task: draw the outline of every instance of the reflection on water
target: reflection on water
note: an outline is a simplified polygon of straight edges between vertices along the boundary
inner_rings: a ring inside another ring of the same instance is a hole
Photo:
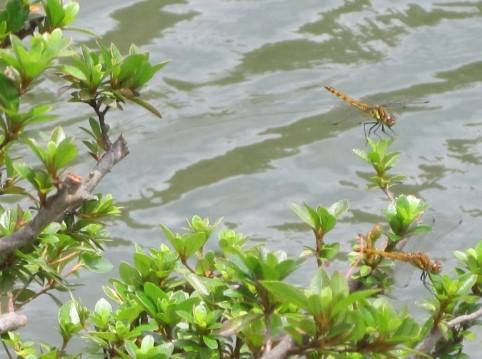
[[[124,52],[128,50],[131,44],[139,46],[147,44],[154,39],[160,37],[163,31],[175,26],[178,22],[192,19],[197,13],[193,11],[181,14],[172,13],[164,10],[164,7],[175,4],[187,4],[186,0],[149,0],[147,1],[140,1],[135,3],[130,6],[116,10],[111,13],[111,17],[117,21],[118,26],[114,29],[108,31],[102,35],[101,41],[105,44],[115,43],[120,50]],[[95,45],[92,42],[90,46]]]
[[[353,147],[364,147],[363,130],[355,119],[343,120],[346,114],[335,99],[321,88],[326,84],[342,89],[351,95],[378,103],[401,99],[428,98],[428,106],[404,109],[395,128],[397,135],[395,145],[402,155],[396,171],[408,175],[407,183],[394,189],[425,198],[442,218],[472,217],[466,223],[480,218],[479,200],[482,157],[479,144],[482,140],[476,124],[481,123],[480,94],[482,79],[482,43],[479,38],[482,2],[388,1],[297,0],[229,1],[182,0],[112,1],[84,0],[81,4],[80,28],[95,25],[103,43],[115,42],[124,52],[132,42],[150,51],[154,62],[169,58],[171,63],[147,90],[150,100],[163,112],[164,120],[158,121],[141,109],[131,108],[108,119],[115,130],[127,132],[131,155],[106,178],[100,190],[112,192],[124,208],[124,214],[111,230],[124,244],[107,252],[115,264],[129,256],[128,242],[154,247],[162,237],[158,228],[160,222],[175,226],[194,213],[224,218],[245,233],[274,246],[294,252],[311,243],[311,235],[301,227],[289,209],[290,202],[329,203],[347,197],[351,203],[351,211],[329,239],[342,238],[344,252],[358,230],[362,232],[380,220],[387,201],[379,193],[364,191],[369,169],[351,153]],[[449,268],[455,264],[449,252],[475,244],[472,226],[464,224],[448,241],[428,249],[433,256],[447,258],[444,264]],[[70,108],[61,114],[66,130],[75,132],[83,116]],[[101,295],[100,283],[78,291],[89,304]],[[41,333],[42,323],[32,323],[28,333]],[[56,96],[46,83],[44,98]]]
[[[480,150],[480,145],[482,142],[482,136],[478,136],[478,137],[470,139],[451,139],[447,140],[447,147],[449,152],[450,152],[449,156],[453,157],[462,162],[463,162],[475,165],[482,165],[482,154]]]

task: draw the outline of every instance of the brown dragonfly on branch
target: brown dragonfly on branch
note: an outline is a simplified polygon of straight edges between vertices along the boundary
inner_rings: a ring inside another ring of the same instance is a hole
[[[381,250],[370,248],[364,248],[363,253],[369,257],[382,257],[404,262],[409,264],[422,270],[421,279],[425,287],[427,287],[426,280],[428,275],[433,274],[437,274],[441,272],[442,267],[441,262],[437,260],[433,261],[425,254],[421,252],[413,252],[391,251],[389,252]]]
[[[324,86],[325,89],[345,102],[368,114],[372,117],[373,121],[364,122],[363,125],[365,136],[367,139],[371,133],[377,134],[378,129],[382,128],[381,129],[382,132],[389,135],[385,130],[387,129],[393,132],[392,128],[395,124],[396,120],[395,116],[386,109],[386,107],[379,105],[365,103],[359,100],[353,98],[347,95],[341,91],[334,88],[330,86]],[[369,129],[367,135],[366,126],[371,125]]]

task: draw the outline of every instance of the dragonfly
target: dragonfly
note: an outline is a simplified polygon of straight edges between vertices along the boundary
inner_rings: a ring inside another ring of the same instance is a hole
[[[426,288],[430,290],[427,285],[426,278],[431,274],[437,274],[441,272],[442,266],[441,262],[437,260],[434,261],[429,258],[429,256],[424,253],[420,252],[413,252],[391,251],[389,252],[382,250],[370,248],[365,248],[363,252],[368,258],[377,257],[381,257],[408,263],[422,271],[420,279]]]
[[[330,86],[324,86],[325,89],[343,101],[370,115],[372,117],[373,121],[364,122],[363,125],[365,136],[367,139],[373,131],[375,135],[379,129],[385,134],[389,135],[385,130],[387,129],[394,133],[392,128],[396,123],[396,119],[394,115],[385,108],[384,106],[372,104],[369,104],[353,98],[345,94],[345,93]],[[371,125],[369,129],[367,135],[366,126]]]

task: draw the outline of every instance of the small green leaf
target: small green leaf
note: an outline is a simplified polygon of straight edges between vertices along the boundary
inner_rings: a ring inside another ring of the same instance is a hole
[[[366,265],[362,265],[361,267],[360,265],[359,272],[361,277],[365,277],[369,275],[372,271],[372,269],[371,267]]]
[[[160,112],[152,105],[146,101],[143,100],[138,97],[132,96],[130,97],[126,97],[128,100],[133,102],[147,110],[159,118],[162,118],[162,116]]]
[[[328,209],[329,212],[336,218],[338,218],[348,209],[349,205],[348,201],[346,200],[342,200],[331,205]]]
[[[206,346],[212,350],[214,350],[218,348],[218,343],[216,339],[212,336],[208,336],[204,335],[203,337],[203,341],[206,345]]]
[[[120,263],[119,268],[119,273],[122,280],[127,284],[132,285],[136,285],[140,284],[141,280],[141,277],[138,271],[129,264],[128,263],[124,261]]]
[[[286,283],[277,281],[261,281],[261,284],[277,299],[282,302],[292,303],[303,309],[307,309],[308,305],[307,297],[303,292],[303,290]]]
[[[312,229],[316,228],[315,224],[312,218],[309,213],[306,209],[306,203],[304,208],[294,203],[291,206],[291,208],[296,215],[304,222],[309,225]]]
[[[57,148],[54,158],[54,164],[57,169],[61,169],[69,164],[76,158],[77,154],[77,149],[74,144],[67,140],[63,140]]]

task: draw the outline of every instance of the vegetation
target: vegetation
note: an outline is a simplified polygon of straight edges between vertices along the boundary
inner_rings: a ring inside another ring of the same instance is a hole
[[[198,216],[191,217],[186,229],[178,233],[163,224],[162,231],[169,245],[146,249],[136,247],[132,263],[122,262],[118,268],[119,278],[111,280],[102,297],[91,310],[75,298],[61,305],[58,316],[61,344],[51,345],[24,341],[16,330],[26,324],[27,318],[19,311],[37,297],[57,291],[73,291],[71,278],[83,269],[98,272],[110,270],[112,266],[102,255],[107,236],[104,221],[120,211],[110,194],[92,194],[102,177],[129,153],[122,134],[112,141],[106,116],[130,103],[138,104],[160,118],[160,113],[139,97],[142,88],[165,64],[151,65],[148,55],[132,47],[128,55],[122,55],[114,45],[76,49],[60,30],[72,23],[78,10],[77,3],[51,0],[33,4],[26,0],[9,0],[0,14],[0,193],[5,200],[0,210],[0,267],[1,303],[0,332],[4,347],[10,357],[30,358],[86,358],[283,358],[291,355],[318,358],[464,357],[463,344],[482,315],[482,241],[476,247],[454,253],[460,264],[451,275],[423,253],[402,252],[404,243],[431,229],[421,219],[428,205],[417,197],[393,193],[393,187],[405,178],[391,172],[400,154],[390,151],[391,140],[368,140],[369,151],[355,150],[355,154],[372,166],[374,174],[368,181],[368,188],[379,188],[387,197],[388,207],[383,211],[386,223],[377,224],[358,236],[348,257],[343,257],[335,240],[328,241],[330,232],[349,207],[345,200],[328,206],[293,205],[293,211],[313,232],[314,247],[307,249],[297,257],[291,257],[282,251],[272,251],[261,245],[250,246],[243,235]],[[74,140],[56,126],[46,144],[35,139],[33,129],[40,129],[39,124],[54,120],[51,105],[42,103],[32,105],[25,99],[42,79],[50,79],[55,75],[67,82],[70,101],[86,105],[94,112],[83,129],[88,137],[83,143],[93,162],[92,170],[83,176],[70,171],[81,151]],[[427,314],[422,321],[415,320],[408,312],[395,309],[386,295],[393,285],[393,261],[405,261],[420,269],[430,293],[424,304]],[[306,270],[309,265],[315,266],[315,273],[308,288],[294,286],[288,277],[297,270]],[[327,264],[336,258],[347,260],[346,273],[327,272]],[[80,338],[85,348],[77,351],[69,345],[74,338]],[[208,240],[219,242],[216,250],[206,250]],[[29,163],[30,156],[20,157],[27,148],[36,158]]]

